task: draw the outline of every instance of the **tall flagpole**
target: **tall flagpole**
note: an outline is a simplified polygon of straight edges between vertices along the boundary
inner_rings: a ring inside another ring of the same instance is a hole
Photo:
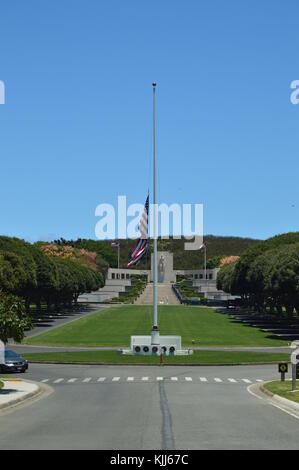
[[[153,217],[154,251],[153,260],[153,298],[154,320],[152,332],[152,344],[159,344],[158,316],[157,307],[157,243],[157,218],[156,185],[156,97],[155,93],[156,89],[156,84],[155,82],[152,84],[153,88],[153,202],[154,206]]]
[[[207,265],[206,249],[206,245],[204,245],[204,277],[206,281],[207,277],[207,270],[206,263]]]

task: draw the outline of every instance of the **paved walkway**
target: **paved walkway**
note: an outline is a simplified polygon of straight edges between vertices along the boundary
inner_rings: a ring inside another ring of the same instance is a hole
[[[0,410],[16,404],[21,402],[36,395],[40,392],[40,388],[38,384],[21,380],[15,379],[8,380],[0,379],[4,383],[4,387],[0,389]]]
[[[180,305],[180,303],[172,289],[171,284],[157,284],[157,290],[158,304],[167,305]],[[135,304],[138,305],[153,305],[153,283],[148,283],[145,289],[140,296],[136,299]]]

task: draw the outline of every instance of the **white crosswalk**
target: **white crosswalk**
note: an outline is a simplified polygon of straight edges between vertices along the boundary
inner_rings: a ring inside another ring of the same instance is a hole
[[[208,384],[242,384],[242,385],[255,383],[264,383],[263,379],[234,378],[230,377],[226,378],[214,377],[180,376],[151,376],[153,377],[145,376],[138,377],[130,376],[125,377],[115,376],[110,377],[91,377],[53,378],[45,378],[40,380],[41,383],[66,384],[75,384],[84,383],[88,384],[113,383],[151,383],[156,382],[179,383]]]

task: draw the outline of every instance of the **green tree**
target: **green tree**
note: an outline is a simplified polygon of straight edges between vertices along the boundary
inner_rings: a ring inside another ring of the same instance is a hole
[[[0,251],[0,289],[6,292],[13,294],[20,295],[24,290],[26,286],[27,277],[24,265],[21,257],[12,252]]]
[[[4,293],[0,291],[0,340],[6,344],[11,337],[15,342],[21,342],[24,337],[24,331],[33,327],[31,319],[26,315],[24,309],[24,305],[21,299],[12,295]]]

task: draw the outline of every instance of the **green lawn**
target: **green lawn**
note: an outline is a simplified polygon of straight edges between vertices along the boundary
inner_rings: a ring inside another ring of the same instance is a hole
[[[156,356],[122,356],[116,351],[81,351],[83,352],[39,353],[30,353],[22,355],[30,362],[44,362],[75,363],[113,364],[120,364],[124,365],[129,364],[158,365],[160,362],[160,358]],[[287,361],[290,355],[284,354],[237,352],[201,351],[195,351],[193,355],[189,356],[171,356],[162,358],[165,364],[176,364],[181,365],[185,364],[189,365],[224,364],[259,363],[276,363],[282,361]]]
[[[299,380],[296,381],[296,391],[292,392],[292,381],[290,380],[286,380],[285,382],[277,381],[270,382],[263,385],[264,388],[274,394],[279,395],[285,398],[296,402],[299,403]]]
[[[3,388],[4,384],[0,379],[0,389]]]
[[[224,314],[218,313],[213,309],[203,307],[159,306],[158,312],[160,333],[164,335],[181,335],[183,345],[188,346],[268,346],[276,346],[287,345],[286,341],[273,339],[266,333],[261,332],[257,329],[243,324]],[[57,346],[129,346],[130,335],[139,335],[150,334],[152,326],[152,306],[125,306],[111,307],[60,327],[55,328],[26,340],[26,344]]]

